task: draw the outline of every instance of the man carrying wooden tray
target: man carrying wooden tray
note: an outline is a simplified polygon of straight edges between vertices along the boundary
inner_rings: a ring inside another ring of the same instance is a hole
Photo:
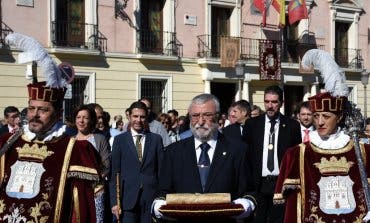
[[[251,215],[255,208],[255,200],[253,196],[254,187],[251,181],[251,163],[248,159],[247,150],[241,143],[227,139],[218,130],[217,117],[220,110],[219,102],[217,98],[210,94],[202,94],[195,97],[192,101],[188,110],[191,121],[191,130],[194,136],[172,144],[166,148],[164,159],[159,178],[159,188],[156,199],[153,203],[153,212],[157,218],[162,219],[169,217],[175,217],[180,222],[189,222],[190,217],[192,222],[236,222]],[[166,194],[168,202],[168,196],[175,193],[205,194],[212,193],[226,193],[230,196],[229,201],[213,204],[211,203],[216,199],[212,196],[202,204],[197,203],[193,204],[180,205],[183,209],[174,210],[171,216],[163,210],[168,210],[169,204],[165,201]],[[240,207],[241,211],[232,216],[234,207]]]

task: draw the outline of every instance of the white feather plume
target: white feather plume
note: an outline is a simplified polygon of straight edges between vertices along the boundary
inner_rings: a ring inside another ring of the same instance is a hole
[[[61,76],[61,72],[54,61],[49,55],[42,45],[34,39],[28,36],[21,34],[17,33],[13,33],[6,36],[5,40],[7,44],[16,48],[23,51],[23,53],[20,53],[18,59],[19,63],[24,63],[33,61],[37,61],[37,63],[41,68],[46,80],[46,86],[56,88],[60,88],[66,86],[66,82]]]
[[[306,52],[302,59],[302,67],[307,70],[312,65],[319,70],[323,79],[325,86],[326,91],[330,92],[334,97],[341,96],[346,96],[347,98],[349,92],[348,87],[346,84],[346,80],[344,72],[342,71],[333,58],[328,52],[322,50],[316,49],[311,49]]]

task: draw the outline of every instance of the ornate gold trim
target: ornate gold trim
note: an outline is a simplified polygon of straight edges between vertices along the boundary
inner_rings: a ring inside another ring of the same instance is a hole
[[[366,154],[365,145],[362,143],[360,143],[360,149],[364,165],[365,167],[367,162],[366,158]]]
[[[79,223],[81,222],[80,215],[80,209],[79,200],[78,191],[77,187],[74,187],[73,190],[74,210],[75,210],[76,222]]]
[[[240,211],[245,210],[242,208],[231,208],[227,209],[223,209],[205,210],[187,210],[169,209],[159,209],[160,212],[165,213],[171,213],[175,212],[182,213],[221,213],[227,211]]]
[[[301,194],[299,191],[297,194],[297,216],[296,221],[297,223],[301,223],[302,214],[301,211],[302,206],[301,199]]]
[[[3,182],[5,174],[5,155],[6,157],[5,153],[0,159],[0,184]]]
[[[301,179],[292,179],[288,178],[284,180],[283,185],[289,184],[290,185],[299,185],[301,181],[299,180]]]
[[[69,171],[74,171],[86,173],[95,174],[97,175],[98,173],[96,169],[82,166],[75,165],[71,165],[69,168]]]
[[[297,210],[297,215],[299,214],[300,217],[299,218],[300,219],[301,219],[301,216],[304,216],[305,194],[305,183],[304,162],[305,151],[306,147],[305,144],[300,144],[299,164],[300,172],[301,190],[300,195],[298,192],[300,199],[296,198],[298,199],[297,204],[300,202],[301,202],[298,209],[302,209],[301,210]],[[297,222],[298,220],[298,218],[297,217]],[[300,222],[302,220],[300,220],[299,221]]]
[[[57,196],[57,200],[55,208],[54,223],[58,223],[60,220],[61,210],[64,193],[64,188],[65,188],[67,173],[71,155],[72,153],[73,147],[75,143],[75,138],[73,137],[71,137],[68,144],[64,158],[63,164],[61,172],[59,186]]]
[[[311,144],[312,149],[316,152],[322,154],[339,154],[344,153],[350,151],[353,147],[353,142],[351,139],[346,146],[342,148],[338,149],[322,149],[318,147],[312,143]]]

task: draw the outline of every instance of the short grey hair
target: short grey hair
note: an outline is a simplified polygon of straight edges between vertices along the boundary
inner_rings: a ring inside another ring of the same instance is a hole
[[[203,94],[201,94],[194,97],[191,102],[188,108],[188,112],[190,112],[190,109],[192,105],[197,104],[203,104],[209,101],[213,101],[215,105],[216,109],[216,111],[217,115],[220,111],[220,105],[219,101],[217,97],[211,94],[205,93]]]

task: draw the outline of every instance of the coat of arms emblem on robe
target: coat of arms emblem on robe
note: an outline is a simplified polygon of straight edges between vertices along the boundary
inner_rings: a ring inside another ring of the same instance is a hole
[[[322,175],[323,175],[317,184],[320,190],[320,197],[319,206],[322,212],[329,214],[347,214],[353,212],[356,206],[356,204],[353,192],[353,182],[348,175],[349,169],[353,166],[353,162],[349,161],[349,163],[345,157],[341,157],[339,160],[333,156],[329,160],[322,158],[320,163],[316,163],[314,164],[319,170]]]
[[[27,143],[21,148],[17,148],[18,155],[18,159],[11,167],[11,174],[8,182],[6,188],[6,192],[9,197],[18,198],[18,199],[23,198],[29,199],[35,197],[39,193],[40,189],[40,183],[41,177],[45,170],[42,164],[43,160],[54,153],[51,151],[47,151],[47,147],[43,145],[40,149],[37,144],[34,144],[30,147]]]

